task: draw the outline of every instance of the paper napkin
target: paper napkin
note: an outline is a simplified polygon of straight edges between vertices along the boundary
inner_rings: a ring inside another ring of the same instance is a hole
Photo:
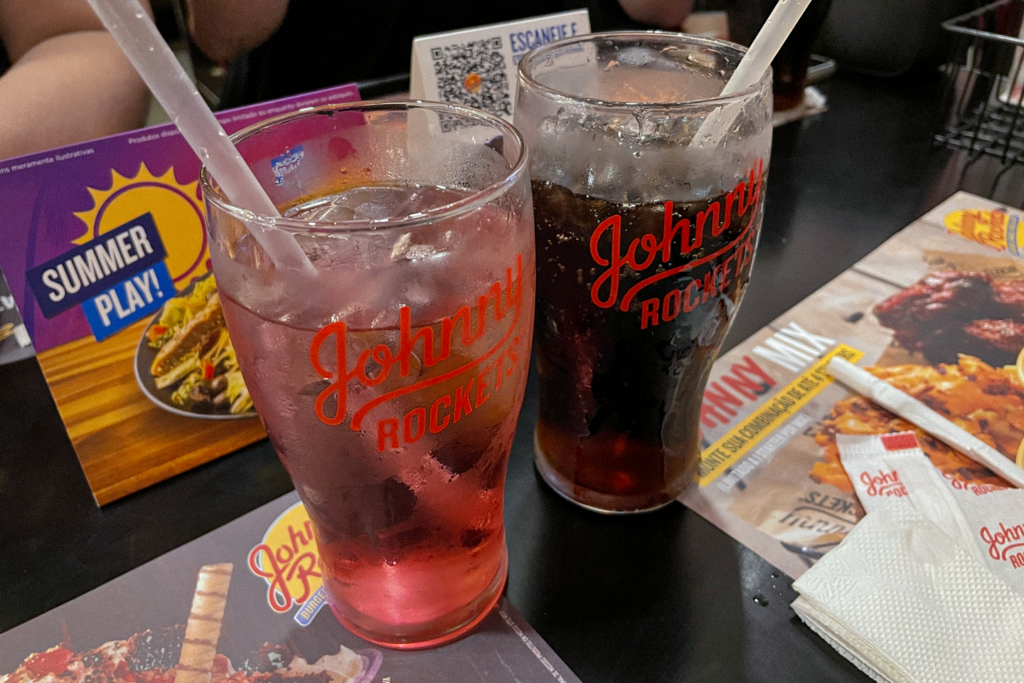
[[[905,498],[893,497],[863,519],[837,548],[830,552],[793,584],[800,595],[792,605],[799,617],[841,653],[875,680],[896,683],[1020,683],[1024,678],[1024,599]]]
[[[970,485],[955,474],[942,476],[922,452],[912,432],[882,435],[841,436],[837,439],[842,465],[853,482],[858,497],[868,514],[837,548],[793,584],[800,596],[792,607],[813,630],[877,681],[945,683],[1024,681],[1024,491]]]

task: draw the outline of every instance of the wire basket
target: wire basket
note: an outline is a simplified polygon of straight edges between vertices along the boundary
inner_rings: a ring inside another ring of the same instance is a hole
[[[988,155],[999,158],[1004,165],[1024,162],[1024,108],[1021,101],[1024,96],[1024,31],[1021,26],[1024,15],[1024,0],[1000,0],[944,22],[942,27],[953,34],[950,61],[945,65],[946,81],[942,111],[948,113],[941,133],[936,136],[936,142],[949,147],[969,150],[972,158]]]

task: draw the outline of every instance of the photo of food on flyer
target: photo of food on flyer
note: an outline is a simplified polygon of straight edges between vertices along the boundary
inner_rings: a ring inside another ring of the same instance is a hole
[[[104,504],[266,437],[242,377],[226,326],[211,264],[203,198],[198,184],[200,161],[172,123],[5,161],[0,167],[5,179],[0,191],[14,229],[0,256],[0,270],[19,275],[10,279],[10,308],[24,319],[23,327],[0,328],[14,342],[34,349],[97,501]],[[359,100],[358,90],[352,84],[217,114],[227,131],[234,132],[259,120],[314,105]]]

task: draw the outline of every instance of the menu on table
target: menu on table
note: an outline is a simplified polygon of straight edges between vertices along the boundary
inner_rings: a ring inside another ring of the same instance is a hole
[[[842,540],[864,514],[838,456],[836,434],[870,434],[903,431],[913,426],[833,382],[825,367],[833,355],[852,361],[908,393],[1020,464],[1024,461],[1024,234],[1020,212],[961,191],[891,238],[862,260],[715,362],[701,407],[702,457],[698,482],[682,496],[682,502],[795,579]],[[919,430],[918,439],[933,465],[956,487],[979,494],[1008,486],[987,469]]]
[[[305,510],[293,492],[0,636],[0,683],[22,683],[74,674],[73,680],[115,683],[173,683],[195,653],[183,637],[191,618],[203,622],[207,635],[219,625],[209,683],[322,683],[485,682],[490,683],[579,682],[575,676],[505,598],[467,637],[437,649],[418,651],[388,650],[359,639],[341,626],[325,603],[315,544]]]
[[[14,337],[34,344],[38,359],[97,501],[104,504],[265,437],[242,379],[224,324],[215,282],[210,270],[203,200],[198,182],[200,162],[172,123],[0,162],[0,200],[5,208],[4,245],[0,252],[0,268],[8,279],[11,294],[0,296],[4,317],[16,305],[25,321]],[[219,113],[218,118],[229,134],[266,118],[312,106],[360,99],[355,85],[343,86]],[[282,177],[302,158],[303,148],[285,149],[270,162],[274,177]],[[0,341],[0,355],[11,343]]]

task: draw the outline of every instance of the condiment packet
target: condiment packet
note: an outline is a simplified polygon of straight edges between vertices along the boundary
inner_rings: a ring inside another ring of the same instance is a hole
[[[848,435],[840,434],[836,437],[841,463],[853,484],[858,498],[867,513],[876,508],[887,497],[902,497],[908,495],[906,484],[907,473],[913,471],[917,473],[915,477],[922,485],[934,483],[932,477],[921,473],[934,471],[956,494],[968,494],[975,497],[1006,489],[991,484],[968,481],[956,474],[945,474],[936,469],[920,447],[913,431],[879,435]]]
[[[929,462],[919,446],[915,436],[911,431],[892,434],[878,435],[853,435],[837,434],[836,439],[842,465],[853,484],[859,501],[867,513],[878,508],[886,498],[907,496],[907,491],[899,470],[914,466],[915,462],[923,459],[925,465]]]
[[[959,507],[958,531],[969,537],[975,551],[975,556],[980,558],[990,571],[1005,582],[1020,595],[1024,596],[1024,490],[1011,489],[992,493],[981,497],[963,496],[956,497]],[[915,505],[921,509],[918,501],[914,500]],[[928,511],[921,510],[927,515]]]
[[[935,524],[954,542],[1020,594],[1024,596],[1024,489],[993,490],[989,487],[972,486],[956,479],[945,479],[921,451],[912,431],[894,434],[862,436],[838,435],[837,440],[841,462],[854,484],[858,498],[867,512],[875,510],[888,498],[908,497],[918,511]]]

